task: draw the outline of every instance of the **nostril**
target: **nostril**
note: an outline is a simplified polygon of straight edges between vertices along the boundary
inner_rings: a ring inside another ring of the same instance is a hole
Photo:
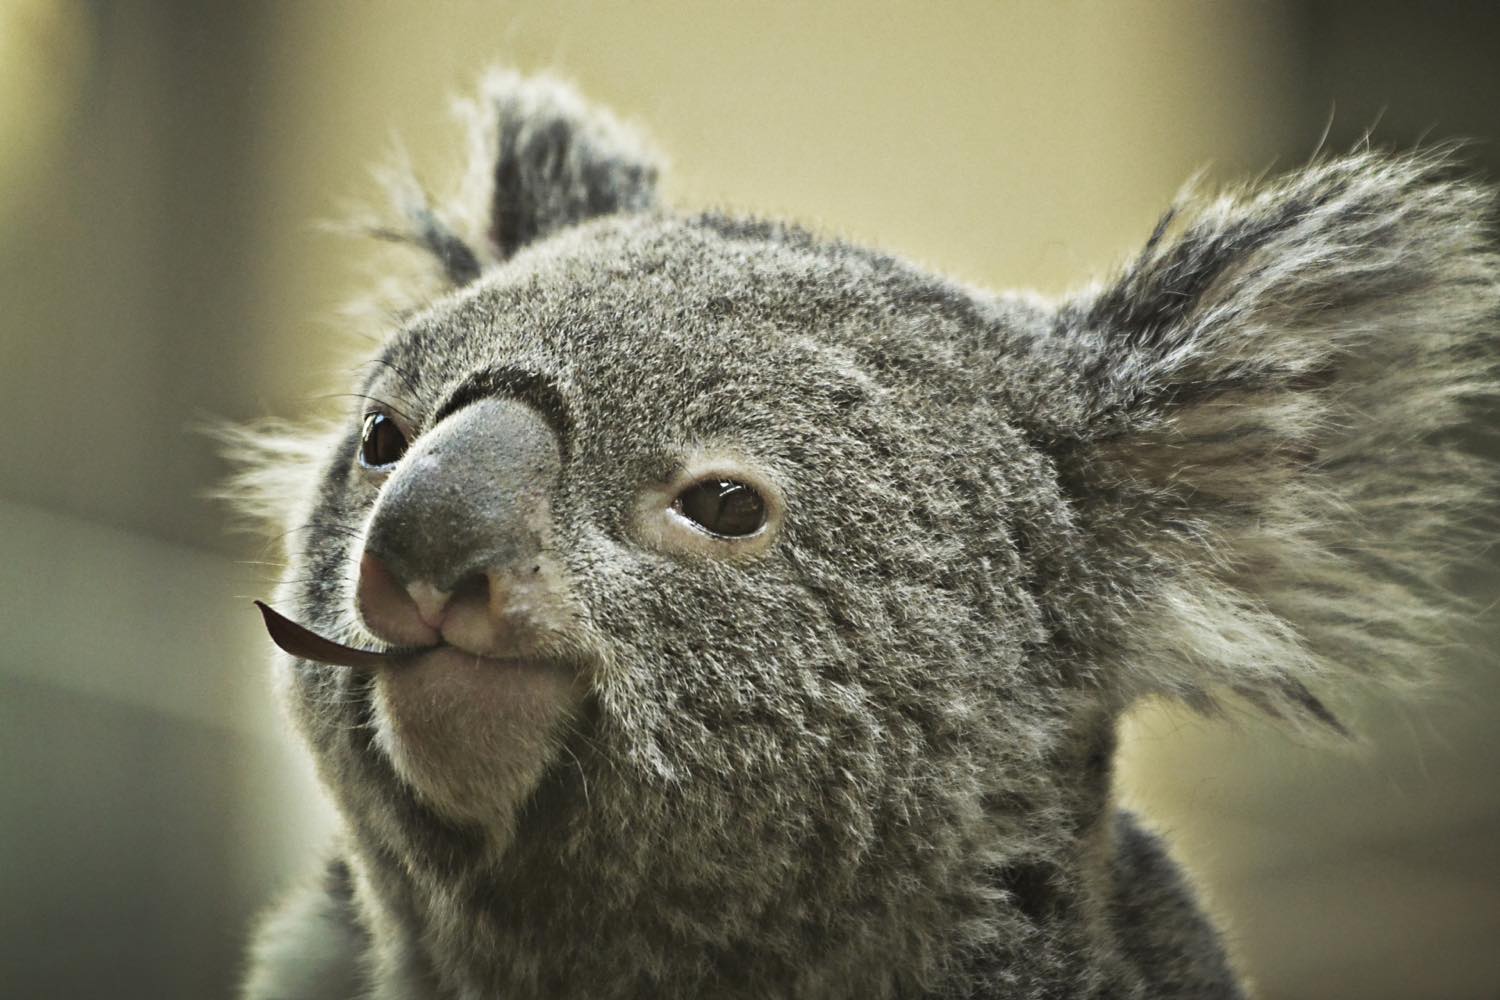
[[[484,572],[474,572],[460,580],[453,590],[450,599],[450,606],[461,604],[474,604],[480,607],[487,607],[490,600],[490,575]]]
[[[404,589],[382,560],[367,550],[360,559],[357,592],[357,603],[362,613],[378,612],[404,602]]]
[[[356,593],[357,610],[365,625],[376,635],[390,642],[403,645],[428,645],[437,640],[437,628],[428,623],[409,591],[381,558],[367,550],[361,555]]]

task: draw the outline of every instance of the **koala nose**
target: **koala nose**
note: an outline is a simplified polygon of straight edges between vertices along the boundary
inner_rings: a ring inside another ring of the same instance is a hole
[[[533,408],[511,399],[483,399],[461,408],[418,439],[382,489],[372,516],[359,571],[358,605],[372,631],[398,643],[432,642],[459,618],[465,632],[473,634],[475,614],[492,619],[480,631],[489,634],[502,614],[507,581],[522,574],[545,548],[550,530],[550,491],[560,471],[560,456],[554,431]]]

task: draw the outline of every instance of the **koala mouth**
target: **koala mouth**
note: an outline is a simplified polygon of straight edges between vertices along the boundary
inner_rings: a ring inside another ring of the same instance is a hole
[[[260,611],[269,636],[280,649],[294,656],[325,664],[365,671],[401,664],[422,653],[439,647],[434,646],[378,651],[359,649],[341,644],[322,636],[282,615],[261,601],[254,601]]]

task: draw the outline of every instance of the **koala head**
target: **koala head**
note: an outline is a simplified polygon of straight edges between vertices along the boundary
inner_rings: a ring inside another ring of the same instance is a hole
[[[476,128],[471,176],[454,202],[436,207],[406,186],[402,221],[382,231],[427,251],[343,422],[303,441],[245,435],[261,454],[246,486],[293,531],[278,609],[322,641],[284,630],[280,688],[342,815],[366,919],[454,994],[903,996],[965,979],[976,955],[1017,990],[1031,982],[1096,988],[1117,956],[1107,924],[1113,849],[1109,772],[1114,720],[1138,698],[1166,695],[1210,712],[1227,696],[1309,729],[1341,728],[1317,692],[1355,677],[1391,684],[1416,678],[1452,607],[1438,579],[1483,486],[1484,470],[1445,437],[1463,422],[1465,401],[1490,391],[1498,269],[1483,241],[1484,192],[1448,177],[1441,157],[1360,154],[1321,162],[1263,189],[1183,201],[1115,278],[1057,302],[973,291],[879,253],[772,222],[662,209],[655,160],[632,132],[558,83],[496,74],[469,109]]]

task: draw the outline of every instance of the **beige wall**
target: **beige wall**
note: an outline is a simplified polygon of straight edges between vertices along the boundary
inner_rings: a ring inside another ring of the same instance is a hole
[[[375,191],[367,170],[400,134],[424,174],[440,185],[455,165],[457,132],[442,108],[490,62],[558,69],[653,133],[674,162],[668,193],[683,208],[724,207],[781,215],[898,251],[975,284],[1060,292],[1100,276],[1141,240],[1181,182],[1201,168],[1228,180],[1301,159],[1316,146],[1343,80],[1356,80],[1354,131],[1388,103],[1408,138],[1481,94],[1487,63],[1472,30],[1358,16],[1339,6],[1175,2],[707,3],[196,3],[191,0],[0,0],[0,276],[0,787],[9,806],[0,814],[0,996],[210,996],[227,989],[247,916],[309,858],[330,822],[268,701],[264,649],[245,600],[270,589],[268,550],[223,531],[224,514],[200,498],[224,470],[189,425],[208,416],[297,415],[339,408],[354,355],[337,310],[358,288],[362,251],[312,225]],[[1128,796],[1172,835],[1231,927],[1242,962],[1268,997],[1488,997],[1500,991],[1500,866],[1496,672],[1455,663],[1460,695],[1414,713],[1368,708],[1373,745],[1361,755],[1334,759],[1245,720],[1208,724],[1152,708],[1134,722],[1123,767]],[[1371,72],[1372,37],[1394,46]],[[1400,61],[1420,41],[1423,63]]]

